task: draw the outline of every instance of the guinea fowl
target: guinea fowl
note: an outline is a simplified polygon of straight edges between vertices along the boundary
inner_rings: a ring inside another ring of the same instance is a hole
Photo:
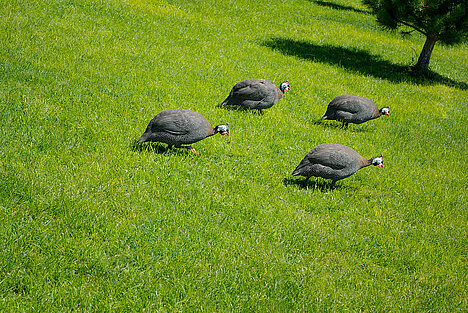
[[[329,104],[326,112],[322,118],[322,120],[335,120],[343,122],[342,127],[347,127],[349,123],[360,124],[373,119],[380,117],[381,115],[385,115],[389,116],[389,107],[385,107],[379,110],[375,104],[370,100],[366,98],[352,95],[341,95],[334,98]]]
[[[369,161],[364,158],[357,152],[351,148],[344,145],[331,143],[326,143],[315,147],[308,153],[293,172],[292,176],[302,176],[306,177],[306,181],[312,176],[319,177],[332,180],[332,187],[336,181],[349,177],[362,168],[371,165],[383,167],[383,158],[382,156],[371,158]]]
[[[151,141],[154,142],[160,142],[168,144],[168,150],[174,146],[178,148],[185,148],[189,149],[194,153],[196,153],[195,149],[190,146],[181,146],[194,143],[218,133],[222,135],[229,135],[229,124],[219,125],[213,128],[206,118],[201,114],[188,110],[166,110],[157,114],[149,123],[146,130],[138,141],[139,143]]]
[[[271,81],[264,79],[248,79],[239,82],[233,87],[228,97],[223,101],[222,105],[238,105],[245,109],[256,109],[262,114],[262,109],[266,109],[271,107],[281,99],[286,91],[290,90],[289,81],[286,81],[281,84],[279,88]]]

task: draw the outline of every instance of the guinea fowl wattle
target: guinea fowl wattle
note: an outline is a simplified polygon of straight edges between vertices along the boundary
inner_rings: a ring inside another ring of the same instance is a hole
[[[306,177],[306,182],[311,176],[320,177],[327,179],[331,179],[334,185],[336,181],[349,177],[362,168],[371,165],[382,167],[383,165],[383,157],[381,156],[372,158],[368,160],[364,158],[357,152],[351,148],[344,145],[331,143],[326,143],[315,147],[308,153],[292,173],[293,176],[302,176]]]
[[[379,117],[385,115],[389,116],[389,107],[385,107],[379,110],[375,104],[370,100],[366,98],[352,95],[341,95],[334,98],[329,104],[326,112],[322,118],[322,120],[336,120],[342,122],[342,127],[347,127],[349,123],[360,124]]]
[[[230,135],[228,123],[213,127],[203,115],[189,110],[166,110],[157,114],[149,123],[146,130],[138,141],[139,143],[151,141],[154,142],[160,142],[168,144],[168,150],[174,146],[178,148],[185,148],[190,149],[193,153],[197,153],[192,146],[181,146],[194,143],[218,133],[222,135]]]
[[[235,105],[240,106],[245,109],[257,109],[260,113],[264,109],[270,108],[281,99],[286,91],[290,90],[289,81],[286,81],[281,84],[279,88],[271,81],[264,79],[248,79],[239,82],[233,87],[228,97],[223,101],[222,105]]]

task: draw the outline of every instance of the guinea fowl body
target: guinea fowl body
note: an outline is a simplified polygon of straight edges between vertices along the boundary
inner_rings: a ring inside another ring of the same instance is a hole
[[[372,101],[366,98],[352,95],[341,95],[334,98],[329,104],[326,112],[322,118],[322,120],[336,120],[342,122],[344,127],[349,123],[360,124],[379,117],[383,114],[389,115],[389,108],[387,107],[380,110],[377,107]]]
[[[215,134],[219,132],[223,135],[229,133],[228,125],[219,125],[213,128],[206,118],[201,114],[188,110],[166,110],[157,114],[149,123],[146,130],[137,142],[141,143],[150,141],[166,143],[170,149],[173,146],[178,147],[182,147],[181,145],[192,144]],[[191,149],[195,154],[195,150],[191,147],[184,147]]]
[[[294,176],[305,176],[307,181],[311,176],[320,177],[327,179],[331,179],[334,183],[339,180],[349,177],[362,168],[371,165],[383,166],[383,162],[382,157],[377,157],[367,160],[364,158],[357,152],[351,148],[344,145],[331,143],[327,143],[315,147],[307,154],[297,167],[292,174]]]
[[[271,81],[264,79],[248,79],[239,82],[233,87],[228,97],[223,101],[222,105],[235,105],[240,106],[245,109],[256,109],[260,111],[271,107],[281,99],[286,91],[290,90],[289,82],[287,81],[282,83],[279,88]]]

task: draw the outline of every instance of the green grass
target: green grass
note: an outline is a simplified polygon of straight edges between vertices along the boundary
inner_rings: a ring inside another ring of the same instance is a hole
[[[404,37],[381,30],[359,1],[213,1],[113,0],[35,1],[3,0],[0,6],[0,286],[0,309],[5,312],[206,311],[335,312],[354,311],[377,312],[466,312],[468,305],[466,166],[468,57],[466,45],[452,47],[436,46],[431,61],[431,78],[414,77],[405,69],[416,60],[425,39],[419,36]],[[175,150],[162,155],[158,146],[133,147],[150,119],[167,108],[196,110],[214,124],[231,123],[231,137],[214,136],[193,145],[199,154]],[[290,173],[312,147],[327,142],[346,144],[368,158],[384,153],[385,167],[367,168],[338,183],[334,190],[318,178],[303,187]],[[293,90],[263,115],[217,108],[236,82],[248,78],[266,78],[278,83],[289,78]],[[316,124],[331,99],[344,92],[371,98],[380,107],[391,105],[391,116],[341,130],[335,122]]]

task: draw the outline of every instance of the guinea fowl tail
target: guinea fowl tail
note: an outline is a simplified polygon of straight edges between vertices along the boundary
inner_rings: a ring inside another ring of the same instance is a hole
[[[147,140],[147,133],[144,133],[138,140],[137,142],[140,143],[146,142]]]
[[[292,176],[300,176],[301,174],[301,167],[299,166],[292,172]]]
[[[322,120],[326,120],[328,118],[325,114],[321,119]]]
[[[224,106],[228,103],[229,97],[225,99],[220,105],[220,106]]]

